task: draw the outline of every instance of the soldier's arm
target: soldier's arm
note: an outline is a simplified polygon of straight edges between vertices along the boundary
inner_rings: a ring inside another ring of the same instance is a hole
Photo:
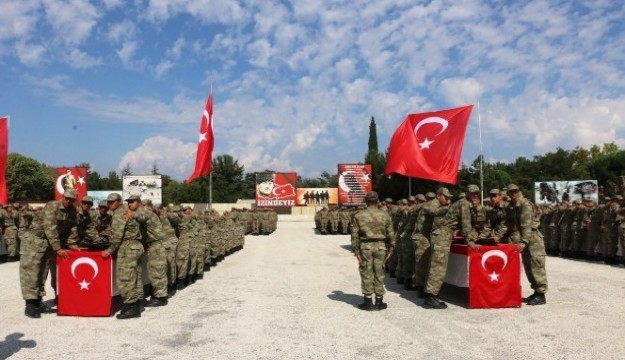
[[[56,204],[47,203],[44,208],[43,220],[44,228],[44,233],[48,242],[52,248],[56,252],[61,250],[61,245],[60,236],[58,231],[56,211]]]
[[[534,213],[532,207],[528,201],[524,201],[521,206],[521,211],[519,229],[521,238],[520,239],[521,243],[524,243],[525,245],[529,244],[531,237],[532,228],[533,224],[533,217]]]
[[[359,222],[357,217],[353,217],[355,218],[352,218],[351,239],[352,249],[356,255],[356,256],[360,256],[360,240],[359,236],[360,230]]]
[[[109,248],[105,251],[111,254],[116,254],[119,248],[120,247],[127,221],[122,212],[114,214],[112,221],[111,228],[111,235],[110,239]]]
[[[385,217],[385,233],[387,237],[388,245],[388,250],[389,254],[392,253],[395,247],[395,235],[393,230],[393,226],[391,218],[387,215]]]
[[[466,238],[467,243],[471,246],[475,246],[475,241],[477,238],[477,232],[473,231],[472,222],[471,207],[470,203],[463,201],[459,209],[459,214],[460,228],[462,232]]]

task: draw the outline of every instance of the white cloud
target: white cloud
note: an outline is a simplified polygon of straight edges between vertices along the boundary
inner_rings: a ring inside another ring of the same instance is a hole
[[[137,43],[133,41],[129,41],[124,43],[120,49],[116,50],[116,52],[122,64],[127,67],[132,65],[133,59],[138,47]]]
[[[165,59],[159,63],[156,67],[155,70],[155,74],[157,78],[160,78],[166,73],[173,67],[173,63],[169,60]]]
[[[65,43],[69,45],[75,45],[83,43],[90,35],[92,30],[101,16],[96,7],[91,4],[88,0],[43,0],[43,4],[45,9],[45,15],[48,22],[52,27],[58,37]]]
[[[32,66],[40,64],[46,52],[45,46],[35,44],[17,43],[15,47],[16,54],[20,61],[22,63],[29,66]]]
[[[0,11],[0,35],[0,44],[3,40],[10,39],[16,39],[19,41],[23,41],[35,32],[37,23],[39,17],[36,11],[39,5],[37,0],[4,0],[2,3],[2,11]]]
[[[450,106],[459,106],[474,103],[479,100],[482,93],[483,92],[482,87],[476,79],[472,78],[449,78],[441,81],[440,86],[440,92]]]
[[[148,20],[155,22],[164,22],[179,14],[188,14],[201,21],[207,23],[239,24],[247,20],[250,15],[246,9],[240,6],[238,2],[215,0],[149,0],[148,6],[146,10],[146,16]]]
[[[269,63],[269,59],[272,54],[272,49],[271,45],[267,40],[263,39],[258,39],[247,47],[250,53],[250,58],[248,61],[252,64],[259,67],[267,67]]]
[[[123,21],[116,23],[112,24],[109,28],[107,36],[108,40],[116,44],[132,39],[135,37],[137,31],[136,26],[133,22],[125,18]]]
[[[155,163],[160,173],[168,175],[178,180],[185,179],[190,175],[193,169],[197,147],[197,143],[185,143],[178,139],[162,136],[156,136],[145,139],[143,143],[138,147],[127,152],[122,158],[117,167],[118,171],[129,165],[132,172],[137,175],[145,175],[150,174]]]
[[[74,68],[82,69],[89,68],[95,66],[101,65],[102,61],[99,58],[93,57],[86,53],[78,49],[73,49],[67,56],[67,60],[70,65]]]

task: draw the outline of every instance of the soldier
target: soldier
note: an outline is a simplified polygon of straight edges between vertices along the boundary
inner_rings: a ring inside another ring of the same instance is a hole
[[[4,206],[4,210],[0,215],[0,223],[4,237],[7,250],[7,261],[19,261],[19,238],[17,234],[19,223],[19,219],[18,204],[8,204]]]
[[[93,205],[93,198],[89,196],[84,196],[81,200],[80,206],[77,210],[78,220],[78,225],[77,229],[78,233],[78,237],[77,242],[72,242],[68,244],[70,249],[86,248],[90,248],[92,244],[97,243],[100,238],[91,214],[91,208]]]
[[[507,231],[502,242],[516,244],[518,250],[522,255],[522,260],[526,275],[535,293],[522,300],[528,305],[541,305],[546,304],[546,299],[545,295],[548,286],[545,265],[545,249],[542,235],[539,230],[539,215],[536,213],[537,207],[528,200],[524,198],[517,185],[511,184],[507,187],[510,201],[506,209],[506,223]]]
[[[586,258],[589,260],[598,260],[596,249],[600,241],[601,237],[601,231],[602,221],[604,214],[605,206],[606,205],[602,204],[595,207],[591,214],[590,218],[590,222],[588,232],[588,245],[586,249]]]
[[[136,211],[135,216],[145,217],[145,222],[140,221],[140,227],[143,243],[147,245],[147,267],[148,277],[151,283],[152,293],[150,300],[145,303],[145,307],[156,307],[168,305],[168,291],[167,260],[166,251],[164,245],[165,238],[163,232],[161,220],[155,212],[152,201],[146,199],[141,207]],[[129,199],[141,198],[139,195],[129,196]]]
[[[108,247],[109,240],[111,235],[111,230],[112,218],[108,211],[109,211],[108,204],[106,200],[101,200],[98,205],[97,213],[94,219],[94,224],[99,236],[99,242],[96,244],[94,244],[95,247],[104,246]]]
[[[338,210],[336,207],[332,206],[330,209],[329,214],[330,231],[334,235],[338,233],[338,225],[340,220],[340,216],[339,215]]]
[[[402,235],[403,239],[402,255],[402,272],[401,277],[405,278],[404,285],[404,290],[416,290],[413,281],[415,270],[415,248],[413,244],[414,240],[413,236],[415,233],[416,222],[420,212],[426,200],[425,196],[422,194],[418,194],[414,199],[412,206],[408,209],[407,222],[404,231]]]
[[[123,302],[125,306],[116,317],[122,319],[141,317],[141,301],[143,297],[142,267],[140,259],[144,252],[142,241],[141,225],[145,225],[148,219],[145,213],[140,211],[141,201],[139,195],[130,195],[126,200],[128,207],[125,211],[119,206],[115,207],[112,223],[112,231],[109,248],[102,251],[101,256],[105,259],[117,253],[116,270],[116,282]],[[109,208],[112,202],[121,204],[119,193],[109,194],[108,199],[116,199],[109,202]]]
[[[570,256],[569,248],[571,236],[571,225],[574,212],[575,208],[571,207],[567,203],[563,201],[562,215],[559,221],[560,227],[560,242],[559,247],[561,256],[566,258]]]
[[[454,234],[459,230],[466,239],[468,246],[475,250],[479,249],[475,242],[477,239],[477,234],[473,231],[471,209],[479,204],[479,196],[480,190],[477,185],[468,185],[465,197],[457,201],[450,206],[448,211],[438,224],[433,228],[431,237],[432,249],[429,272],[425,290],[425,300],[423,304],[423,308],[436,309],[443,309],[447,308],[447,304],[437,298],[442,286],[445,277],[451,243]]]
[[[424,297],[424,289],[429,268],[431,252],[431,231],[434,226],[438,227],[438,224],[447,211],[452,196],[447,188],[442,187],[437,190],[435,197],[424,203],[423,207],[419,213],[416,221],[414,234],[411,238],[415,253],[415,275],[413,283],[418,296],[420,298]]]
[[[356,214],[353,218],[351,236],[352,248],[358,260],[361,279],[361,286],[365,301],[357,307],[363,310],[382,310],[387,308],[387,304],[382,301],[385,293],[384,282],[384,264],[388,259],[394,247],[395,236],[393,231],[391,218],[385,213],[377,208],[378,194],[372,191],[366,194],[365,199],[367,209]],[[371,298],[374,292],[376,296],[375,306]],[[387,247],[386,241],[390,242]]]
[[[618,248],[618,239],[619,237],[618,232],[619,230],[618,215],[621,211],[623,198],[621,195],[615,195],[612,201],[608,212],[606,218],[605,224],[607,235],[605,264],[611,264],[609,265],[617,264],[616,256]]]

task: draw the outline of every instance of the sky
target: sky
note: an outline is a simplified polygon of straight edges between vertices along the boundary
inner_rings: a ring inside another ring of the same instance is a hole
[[[524,1],[317,0],[313,1],[241,0],[0,0],[0,116],[10,115],[9,149],[48,165],[66,167],[88,162],[101,176],[128,166],[135,175],[149,174],[155,163],[160,172],[180,181],[192,174],[203,107],[212,88],[214,96],[214,155],[231,154],[249,172],[270,169],[283,172],[293,171],[304,177],[318,177],[322,171],[334,172],[338,163],[362,162],[367,149],[370,118],[375,117],[380,151],[387,148],[392,134],[408,114],[475,104],[469,123],[462,158],[468,165],[480,154],[480,127],[485,160],[511,162],[520,156],[532,157],[556,150],[613,142],[625,148],[625,2],[608,0]]]

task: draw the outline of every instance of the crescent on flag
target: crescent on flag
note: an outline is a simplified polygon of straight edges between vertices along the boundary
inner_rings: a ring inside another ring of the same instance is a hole
[[[78,266],[82,264],[85,264],[91,267],[94,271],[94,275],[92,279],[96,278],[98,274],[98,267],[97,263],[93,259],[86,257],[80,257],[73,262],[71,266],[71,272],[73,277],[76,278],[75,271]]]
[[[490,250],[486,252],[485,252],[482,257],[481,262],[482,267],[486,270],[485,265],[486,261],[491,257],[495,256],[500,258],[503,260],[504,264],[501,270],[505,269],[507,265],[508,259],[507,255],[502,251],[500,250]]]

